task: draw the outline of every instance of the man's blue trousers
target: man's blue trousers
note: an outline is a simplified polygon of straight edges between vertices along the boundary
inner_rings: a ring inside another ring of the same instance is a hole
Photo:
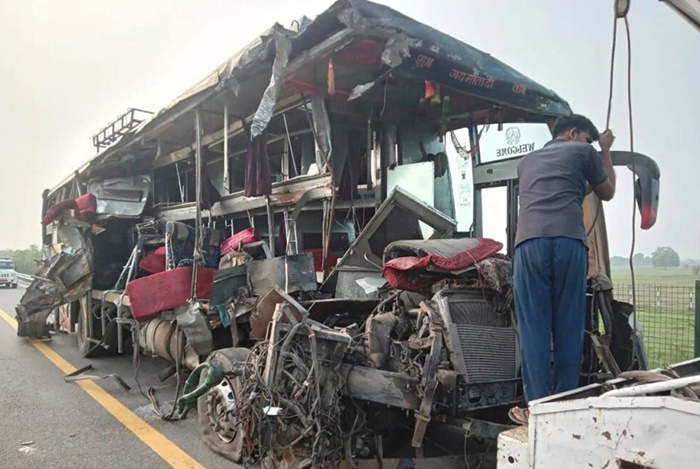
[[[525,395],[527,402],[578,387],[584,336],[586,305],[586,282],[588,262],[587,249],[583,242],[574,238],[538,238],[525,241],[516,247],[514,261],[514,295],[522,361],[522,373]]]

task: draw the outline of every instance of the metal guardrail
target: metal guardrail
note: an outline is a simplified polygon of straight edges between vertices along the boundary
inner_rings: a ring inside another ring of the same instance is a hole
[[[33,280],[33,276],[20,273],[15,274],[20,282],[28,284],[32,282]]]

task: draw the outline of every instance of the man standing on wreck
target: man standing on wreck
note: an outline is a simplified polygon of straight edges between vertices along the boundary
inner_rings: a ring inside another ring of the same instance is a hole
[[[587,238],[583,220],[583,199],[593,190],[601,200],[610,201],[614,195],[616,178],[611,159],[610,150],[615,137],[609,129],[601,135],[589,119],[579,114],[559,118],[553,129],[554,138],[543,147],[523,157],[518,166],[520,204],[514,259],[514,293],[522,360],[522,372],[525,396],[528,402],[578,387],[581,358],[584,337],[587,269],[588,265]],[[511,419],[525,425],[529,417],[527,409],[513,408],[510,413]],[[602,152],[602,158],[592,145],[593,141],[599,141]],[[550,349],[553,340],[553,362]]]

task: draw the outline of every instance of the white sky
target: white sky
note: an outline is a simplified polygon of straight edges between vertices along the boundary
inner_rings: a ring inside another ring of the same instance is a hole
[[[130,106],[156,111],[275,22],[286,25],[305,14],[311,18],[329,6],[330,0],[267,1],[183,0],[0,0],[0,220],[0,247],[23,247],[39,241],[41,192],[62,179],[95,153],[89,137]],[[673,246],[684,257],[700,257],[700,218],[698,180],[700,173],[700,34],[659,1],[633,2],[630,14],[633,54],[633,94],[636,150],[655,158],[663,172],[659,220],[650,232],[638,230],[637,251],[649,254],[659,245]],[[384,0],[386,4],[489,53],[563,96],[575,111],[589,116],[601,129],[605,123],[612,24],[612,1],[551,0],[532,2],[497,0],[436,0],[428,1]],[[626,255],[630,248],[632,195],[630,171],[620,169],[617,198],[606,206],[611,253]],[[614,149],[628,149],[624,34],[620,31],[612,126],[618,136]]]

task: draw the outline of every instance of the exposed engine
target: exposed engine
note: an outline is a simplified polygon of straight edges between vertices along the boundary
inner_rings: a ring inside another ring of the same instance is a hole
[[[261,341],[250,350],[230,349],[217,351],[209,359],[210,366],[222,366],[226,379],[200,402],[212,431],[221,439],[230,441],[229,449],[219,452],[237,461],[285,461],[288,467],[320,467],[332,461],[407,455],[436,448],[426,436],[431,420],[460,426],[459,419],[471,416],[475,411],[504,406],[518,401],[518,356],[512,312],[499,292],[442,284],[430,299],[391,289],[371,314],[353,316],[351,312],[329,316],[325,323],[339,322],[339,315],[348,325],[333,327],[313,319],[307,310],[281,290],[276,291],[283,301],[278,303],[268,330],[267,340]],[[232,391],[230,396],[223,396],[221,385]]]

